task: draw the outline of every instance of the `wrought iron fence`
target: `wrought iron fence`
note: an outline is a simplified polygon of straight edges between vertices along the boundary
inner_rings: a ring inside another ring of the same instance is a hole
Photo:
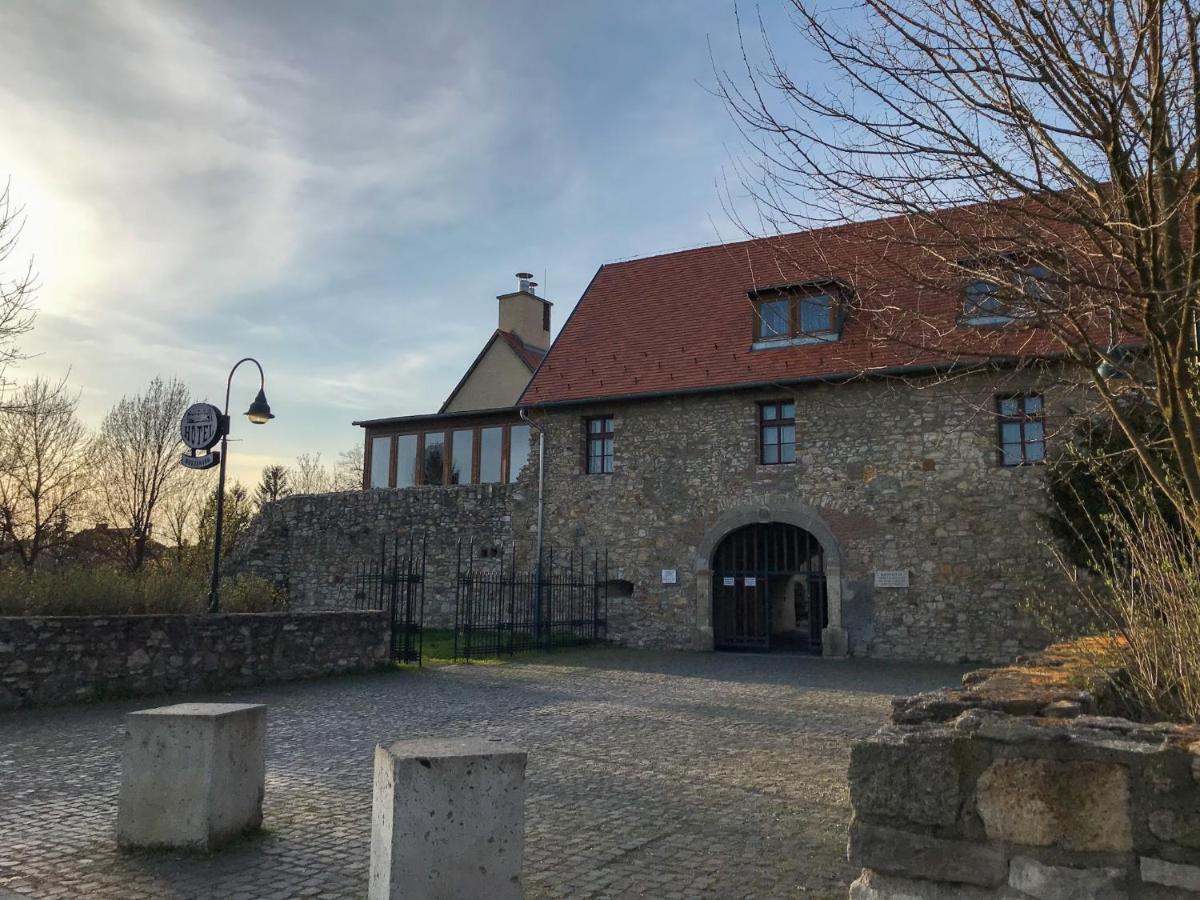
[[[388,610],[390,614],[391,658],[395,661],[420,664],[422,659],[426,546],[424,535],[419,541],[410,534],[406,542],[395,536],[390,540],[381,537],[378,554],[370,561],[359,568],[355,576],[354,608],[362,610]]]
[[[538,560],[536,553],[523,556],[516,547],[496,548],[458,544],[453,655],[458,659],[481,659],[603,641],[607,638],[608,595],[607,554],[546,548]]]

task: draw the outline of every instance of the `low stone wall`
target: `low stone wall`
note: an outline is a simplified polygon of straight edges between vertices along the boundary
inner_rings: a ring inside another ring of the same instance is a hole
[[[1024,666],[968,674],[963,688],[896,700],[891,724],[852,749],[850,788],[854,813],[848,851],[851,862],[865,870],[849,891],[852,900],[917,900],[927,898],[1067,900],[1071,898],[1155,898],[1200,896],[1200,728],[1168,724],[1145,724],[1099,715],[1096,698],[1079,687],[1078,668],[1069,654],[1053,649]]]
[[[385,665],[389,659],[389,628],[385,612],[333,612],[197,615],[153,615],[53,617],[0,617],[0,709],[94,700],[99,698],[219,689],[365,670]]]

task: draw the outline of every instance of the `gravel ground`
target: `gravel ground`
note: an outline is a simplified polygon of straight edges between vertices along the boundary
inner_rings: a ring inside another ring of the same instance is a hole
[[[0,714],[0,896],[139,898],[365,897],[367,884],[373,747],[378,741],[400,737],[476,735],[502,739],[529,751],[525,885],[527,897],[843,897],[853,874],[843,857],[849,810],[845,778],[850,742],[883,724],[891,697],[956,682],[962,669],[858,660],[830,661],[812,657],[672,653],[594,648],[500,664],[414,669],[240,690],[207,697],[268,704],[268,750],[264,832],[211,856],[118,852],[114,839],[123,713],[176,701],[155,699]]]

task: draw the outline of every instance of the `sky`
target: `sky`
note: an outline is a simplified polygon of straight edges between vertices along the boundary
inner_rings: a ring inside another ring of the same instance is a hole
[[[262,361],[275,420],[260,428],[234,418],[230,475],[252,486],[264,465],[319,451],[325,461],[362,441],[353,419],[435,412],[496,326],[496,295],[515,289],[515,271],[532,271],[553,308],[555,334],[601,263],[743,237],[723,209],[721,181],[745,146],[714,89],[713,65],[738,66],[734,0],[546,0],[410,2],[285,0],[222,2],[19,0],[1,6],[0,169],[26,214],[15,263],[32,258],[39,277],[36,327],[21,343],[29,357],[9,377],[70,374],[84,420],[94,426],[117,398],[140,391],[154,375],[183,379],[197,398],[220,402],[229,366],[245,355]],[[234,377],[232,412],[249,403],[259,385],[247,365]],[[763,0],[764,14],[781,18],[781,0]]]

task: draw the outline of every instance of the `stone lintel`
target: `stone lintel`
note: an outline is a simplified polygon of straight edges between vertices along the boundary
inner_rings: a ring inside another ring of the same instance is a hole
[[[1008,860],[1004,848],[1000,845],[942,839],[916,833],[870,825],[856,820],[851,826],[848,853],[849,861],[853,864],[887,873],[937,881],[990,887],[1004,883],[1008,876]]]

